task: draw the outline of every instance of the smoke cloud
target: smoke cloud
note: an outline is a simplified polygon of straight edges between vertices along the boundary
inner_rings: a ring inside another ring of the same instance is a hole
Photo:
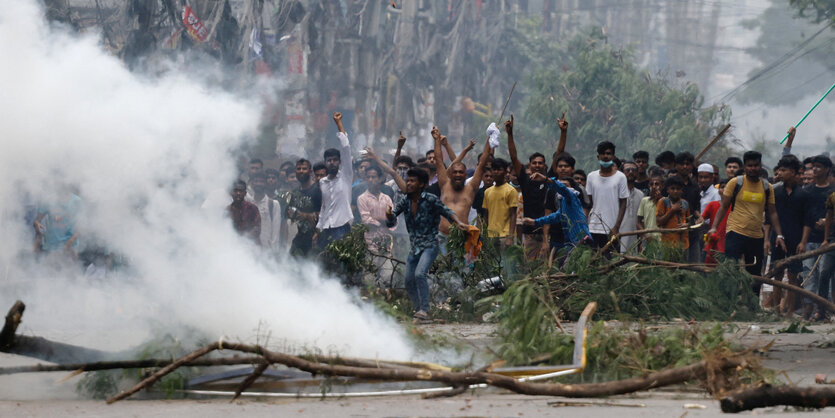
[[[0,67],[0,179],[0,223],[4,235],[0,245],[0,309],[21,298],[28,305],[22,330],[71,343],[116,350],[140,343],[161,330],[177,331],[190,326],[209,336],[254,341],[256,334],[291,345],[366,357],[409,358],[414,354],[398,326],[346,291],[312,264],[268,261],[231,229],[231,222],[220,213],[199,209],[203,198],[216,189],[228,187],[236,176],[233,151],[255,136],[261,112],[259,103],[199,82],[199,75],[171,72],[155,77],[132,74],[118,59],[103,51],[96,36],[76,34],[48,24],[34,1],[3,1],[0,10],[0,49],[5,63]],[[76,267],[57,267],[31,261],[33,228],[23,220],[27,205],[58,200],[64,185],[76,187],[83,201],[83,213],[78,226],[82,241],[96,238],[111,251],[128,256],[130,268],[103,280],[90,280]]]

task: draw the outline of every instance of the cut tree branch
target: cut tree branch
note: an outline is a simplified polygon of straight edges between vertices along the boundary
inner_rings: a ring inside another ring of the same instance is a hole
[[[735,413],[750,410],[757,408],[781,405],[812,408],[823,408],[835,405],[835,388],[820,388],[784,386],[776,387],[765,385],[759,387],[746,389],[732,393],[719,401],[723,412]]]

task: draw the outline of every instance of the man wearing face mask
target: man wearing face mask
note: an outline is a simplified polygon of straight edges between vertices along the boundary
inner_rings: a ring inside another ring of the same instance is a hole
[[[586,189],[590,197],[592,206],[588,218],[589,228],[596,247],[601,248],[607,244],[610,238],[618,233],[625,214],[626,206],[629,195],[626,176],[614,167],[615,145],[608,141],[603,141],[597,145],[597,156],[600,169],[589,173],[587,177],[587,185]]]

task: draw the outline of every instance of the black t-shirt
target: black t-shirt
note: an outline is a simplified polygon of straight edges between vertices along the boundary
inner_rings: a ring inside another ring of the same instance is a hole
[[[555,193],[549,188],[546,182],[538,182],[532,181],[524,169],[522,169],[519,176],[520,190],[521,188],[523,199],[523,213],[525,217],[536,219],[545,216],[545,209],[550,208],[554,206]],[[526,234],[534,234],[542,232],[542,227],[523,225],[522,232]]]
[[[641,191],[645,196],[649,196],[649,179],[646,180],[641,182],[636,181],[634,184],[634,188],[635,188]]]
[[[304,189],[300,187],[291,193],[289,201],[289,205],[295,207],[299,212],[308,214],[320,211],[322,202],[322,194],[318,182],[314,182],[311,187]],[[306,222],[298,222],[298,235],[301,236],[309,235],[311,238],[315,230],[315,224],[310,224]]]
[[[802,231],[804,222],[805,208],[808,191],[798,184],[793,187],[791,194],[788,194],[784,185],[781,183],[773,186],[776,209],[780,223],[782,233],[785,237],[787,246],[788,244],[790,252],[799,243],[802,237]],[[776,239],[776,234],[772,232],[771,239],[773,243]],[[770,218],[766,216],[766,223],[770,225]]]
[[[441,196],[441,192],[440,188],[439,183],[435,183],[425,188],[425,192],[432,194],[440,198]]]
[[[473,205],[472,203],[472,208],[475,209],[479,216],[483,218],[487,211],[482,207],[484,198],[484,193],[488,186],[486,186],[478,189],[474,196]]]
[[[825,218],[826,212],[825,203],[829,194],[835,192],[835,184],[831,184],[826,187],[817,187],[814,183],[805,187],[806,196],[805,215],[804,226],[811,227],[811,233],[808,242],[817,243],[821,243],[824,238],[824,229],[818,229],[814,226],[819,219]]]

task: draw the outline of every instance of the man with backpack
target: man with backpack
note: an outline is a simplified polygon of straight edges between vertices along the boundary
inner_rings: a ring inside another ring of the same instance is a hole
[[[748,151],[743,155],[744,175],[735,177],[729,180],[725,188],[721,205],[717,213],[716,219],[723,219],[727,211],[731,211],[727,221],[727,231],[725,239],[725,253],[728,258],[743,259],[748,272],[753,275],[761,275],[764,255],[764,235],[763,231],[764,215],[766,210],[776,235],[775,244],[785,252],[786,245],[776,210],[774,193],[770,184],[760,176],[761,166],[761,153],[754,151]],[[713,222],[708,236],[712,236],[717,232],[718,222]],[[755,282],[753,288],[758,295],[762,284]]]

